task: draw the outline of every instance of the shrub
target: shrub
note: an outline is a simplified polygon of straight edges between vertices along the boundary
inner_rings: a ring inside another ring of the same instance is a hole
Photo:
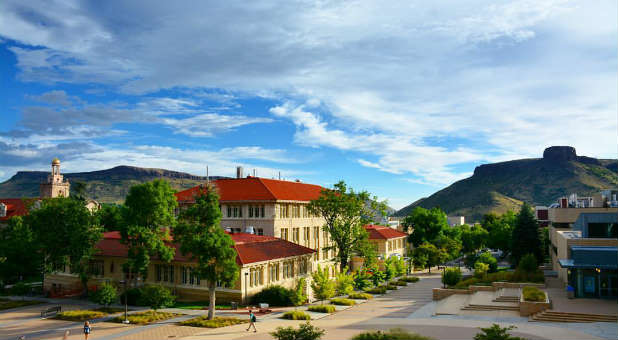
[[[292,327],[278,327],[275,331],[269,334],[278,340],[318,340],[325,334],[325,330],[312,326],[308,321],[307,323],[301,324],[297,330]]]
[[[370,294],[368,293],[353,293],[348,296],[349,299],[370,300],[374,297]]]
[[[540,302],[544,302],[546,299],[546,293],[541,290],[535,287],[523,287],[522,292],[525,301]]]
[[[356,304],[356,302],[352,300],[344,298],[335,298],[330,300],[331,304],[337,305],[352,306]]]
[[[488,251],[483,253],[477,258],[477,262],[481,262],[486,264],[489,266],[488,271],[490,273],[496,272],[498,268],[498,262],[496,258],[492,256],[490,252],[489,253]]]
[[[312,281],[311,286],[313,290],[315,297],[320,300],[324,300],[332,297],[335,293],[335,284],[329,277],[328,269],[326,268],[322,269],[319,264],[316,272],[312,273]]]
[[[171,313],[154,311],[147,311],[145,312],[135,313],[129,314],[127,318],[131,324],[138,324],[142,325],[147,324],[154,322],[159,321],[170,319],[180,315],[180,314]],[[119,316],[112,319],[111,322],[122,323],[124,320],[124,316]]]
[[[395,257],[391,257],[384,261],[384,268],[385,280],[389,281],[390,280],[397,276],[397,268],[394,262],[398,259]]]
[[[411,276],[407,276],[409,277],[404,277],[399,280],[402,280],[406,282],[413,283],[420,281],[418,280],[421,280],[417,277]]]
[[[459,268],[455,267],[450,267],[452,268],[445,268],[445,269],[442,274],[442,278],[441,280],[443,284],[449,287],[454,286],[461,281],[462,275],[461,271]]]
[[[396,259],[394,262],[395,267],[396,271],[396,276],[401,276],[405,275],[407,270],[407,266],[404,259],[402,258],[396,258]]]
[[[502,328],[498,324],[494,324],[490,327],[486,328],[480,328],[482,332],[475,334],[474,340],[526,340],[519,337],[513,337],[509,332],[507,332],[517,327],[511,326]]]
[[[107,314],[101,311],[87,310],[74,310],[70,311],[63,312],[56,314],[53,318],[55,319],[71,321],[83,321],[101,318],[107,315]]]
[[[10,291],[12,295],[21,296],[23,297],[29,293],[31,289],[31,286],[22,282],[18,282],[11,287]]]
[[[116,289],[112,284],[107,283],[103,283],[96,292],[91,295],[91,300],[96,303],[104,306],[108,306],[113,303],[117,300],[118,296]]]
[[[252,300],[252,304],[267,303],[272,306],[293,306],[293,298],[294,292],[279,285],[273,285],[265,288],[253,296]]]
[[[485,263],[481,262],[476,262],[474,266],[475,271],[474,272],[474,276],[478,278],[485,278],[486,275],[489,269],[489,265]]]
[[[140,288],[131,288],[126,291],[126,295],[124,291],[120,296],[120,301],[124,303],[125,299],[125,295],[126,296],[127,302],[128,305],[137,306],[139,305],[139,302],[141,298],[142,293],[142,289]]]
[[[161,285],[149,285],[142,288],[142,293],[140,298],[138,302],[142,305],[150,307],[156,311],[156,310],[161,308],[173,306],[175,297],[168,288]]]
[[[305,278],[300,278],[297,283],[296,287],[291,293],[291,301],[294,306],[299,306],[303,304],[307,301],[306,288],[306,282]]]
[[[316,305],[314,306],[310,306],[308,307],[308,311],[314,312],[325,313],[332,313],[336,311],[336,310],[335,306],[331,305]]]
[[[379,286],[367,290],[366,292],[372,294],[384,294],[388,291],[387,290],[386,286]]]
[[[378,285],[386,280],[386,274],[382,271],[376,269],[373,273],[371,277],[371,279],[373,283],[373,285],[377,286]]]
[[[390,282],[393,284],[399,286],[407,286],[407,282],[402,280],[396,280],[398,281]]]
[[[537,260],[533,254],[525,254],[521,259],[518,266],[518,271],[521,271],[525,273],[535,273],[538,269],[538,265]]]
[[[396,290],[399,288],[396,285],[388,283],[390,284],[386,285],[386,289],[389,290]]]
[[[392,329],[386,332],[380,331],[374,331],[364,332],[357,335],[352,338],[352,340],[431,340],[432,338],[420,335],[415,333],[411,333],[401,329]]]
[[[179,324],[185,326],[201,327],[208,328],[217,328],[235,325],[249,322],[245,319],[241,319],[230,317],[216,317],[211,320],[207,320],[207,316],[201,316],[180,322]]]
[[[343,271],[337,274],[335,279],[336,291],[337,295],[346,295],[352,293],[354,289],[354,283],[355,283],[353,274],[349,273],[347,266]]]
[[[309,320],[311,319],[309,315],[302,311],[296,310],[292,311],[289,311],[284,313],[282,317],[285,319],[294,320]]]

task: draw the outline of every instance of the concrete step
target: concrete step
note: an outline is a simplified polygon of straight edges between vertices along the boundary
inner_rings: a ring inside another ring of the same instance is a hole
[[[510,296],[501,296],[491,300],[494,302],[511,302],[518,303],[520,299],[518,298],[520,297]]]
[[[504,310],[519,311],[519,306],[497,305],[477,305],[471,304],[463,307],[462,310],[481,310],[485,311],[498,310]]]
[[[545,311],[540,313],[535,314],[530,317],[529,321],[561,322],[580,322],[584,323],[597,322],[618,322],[618,316],[614,315],[602,314],[571,313],[564,312],[550,311]]]

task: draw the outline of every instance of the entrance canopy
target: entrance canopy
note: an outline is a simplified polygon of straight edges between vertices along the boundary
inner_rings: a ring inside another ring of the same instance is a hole
[[[574,268],[589,269],[618,269],[618,264],[616,259],[618,258],[618,247],[598,246],[571,246],[571,259],[560,259],[558,260],[561,267],[570,269]]]

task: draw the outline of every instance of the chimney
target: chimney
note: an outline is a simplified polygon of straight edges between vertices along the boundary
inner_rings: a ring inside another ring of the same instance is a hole
[[[255,234],[254,227],[252,226],[247,226],[245,230],[245,233],[251,234]]]
[[[0,217],[6,217],[7,213],[7,207],[4,203],[0,203]]]
[[[236,169],[236,178],[238,179],[243,178],[243,167],[241,166],[237,166]]]

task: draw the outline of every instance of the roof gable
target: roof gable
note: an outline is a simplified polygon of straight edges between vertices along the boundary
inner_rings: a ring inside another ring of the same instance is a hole
[[[389,239],[399,238],[408,236],[407,234],[399,231],[392,228],[378,225],[365,225],[364,228],[369,234],[369,240],[376,240],[380,239],[384,240]]]
[[[0,203],[6,204],[6,216],[0,217],[0,221],[8,221],[11,217],[18,216],[23,216],[28,214],[28,210],[24,199],[18,198],[0,198]]]

